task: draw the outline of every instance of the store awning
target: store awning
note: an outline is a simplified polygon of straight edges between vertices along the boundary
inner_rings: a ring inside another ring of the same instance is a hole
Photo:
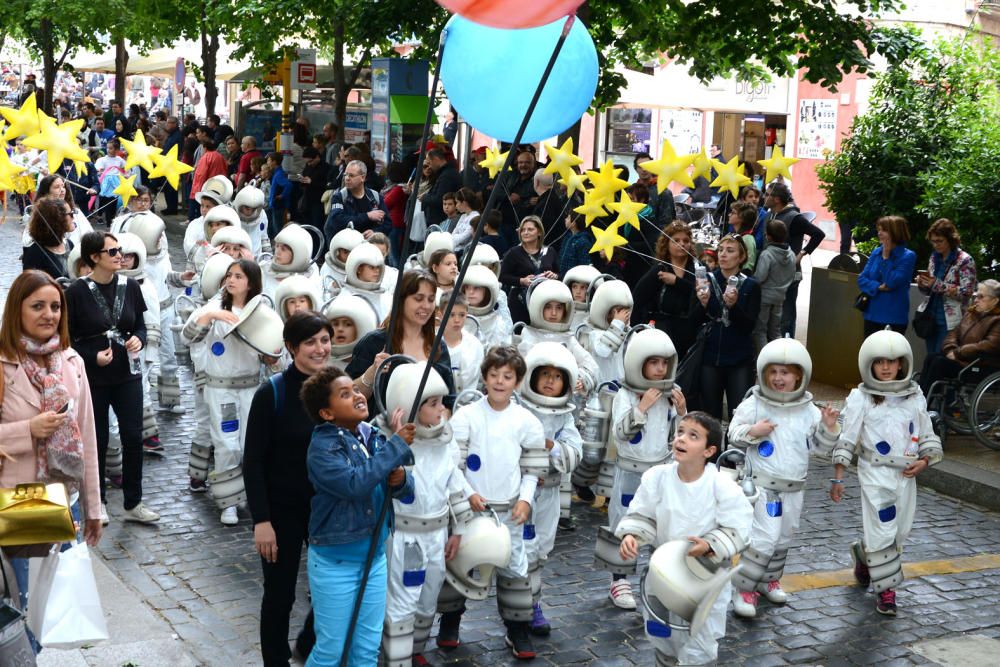
[[[329,65],[317,65],[317,83],[316,88],[334,88],[334,75],[333,66]],[[258,68],[250,68],[235,74],[227,79],[231,83],[242,83],[255,82],[260,80],[262,76],[262,70]],[[371,89],[371,69],[368,67],[363,67],[356,83],[353,89]]]
[[[200,45],[194,42],[184,42],[171,47],[155,49],[144,55],[131,52],[125,72],[130,75],[160,76],[170,78],[174,77],[176,61],[179,56],[200,63]],[[115,63],[114,50],[103,54],[85,53],[72,59],[72,65],[77,71],[115,73]],[[230,58],[233,49],[219,49],[216,78],[220,80],[229,80],[246,69],[248,63]]]

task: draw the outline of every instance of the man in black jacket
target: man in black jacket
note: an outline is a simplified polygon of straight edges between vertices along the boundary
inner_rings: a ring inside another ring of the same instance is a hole
[[[787,185],[778,182],[771,187],[763,205],[772,212],[769,218],[782,221],[788,230],[788,246],[796,255],[796,267],[795,278],[787,291],[782,311],[781,334],[794,337],[797,313],[796,304],[799,284],[801,280],[801,261],[803,257],[812,253],[819,245],[825,237],[825,233],[818,227],[810,222],[791,201],[791,192]],[[809,242],[803,247],[805,236],[809,236]]]
[[[503,216],[503,222],[500,232],[511,247],[519,243],[517,230],[524,217],[532,214],[538,199],[534,186],[534,176],[537,164],[534,153],[524,149],[516,157],[516,172],[499,175],[496,187],[501,187],[498,206]]]
[[[303,222],[319,229],[324,225],[324,211],[322,197],[329,179],[331,168],[329,164],[325,162],[316,147],[309,146],[304,149],[302,155],[306,162],[300,181],[304,187],[302,197],[299,204]]]
[[[169,116],[166,122],[166,137],[161,151],[166,154],[176,145],[178,153],[177,157],[180,158],[181,143],[183,139],[179,124],[179,119],[175,116]],[[166,203],[166,207],[162,214],[167,215],[178,215],[178,191],[168,185],[163,187],[163,191]]]
[[[426,153],[425,164],[431,169],[433,184],[421,200],[423,211],[427,225],[439,225],[447,219],[443,209],[443,199],[445,194],[457,192],[462,186],[462,179],[456,167],[449,160],[444,150],[440,148],[433,148]]]
[[[368,239],[376,230],[388,234],[391,228],[391,222],[383,199],[380,193],[364,186],[367,173],[367,166],[361,160],[353,160],[347,164],[344,172],[343,187],[334,191],[330,201],[331,209],[324,227],[325,246],[328,246],[331,239],[337,232],[350,227],[360,232]]]

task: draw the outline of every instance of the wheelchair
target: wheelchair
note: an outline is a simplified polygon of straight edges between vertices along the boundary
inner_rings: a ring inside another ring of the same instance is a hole
[[[960,371],[955,378],[937,380],[929,388],[927,394],[927,405],[943,445],[949,432],[961,435],[972,435],[981,445],[1000,452],[1000,370],[982,363],[976,359]]]

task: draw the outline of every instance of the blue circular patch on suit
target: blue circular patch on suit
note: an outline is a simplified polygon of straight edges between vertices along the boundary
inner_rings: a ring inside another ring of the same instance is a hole
[[[467,461],[467,468],[472,471],[477,471],[481,469],[482,462],[479,456],[474,454],[468,456]]]
[[[896,505],[891,505],[878,511],[878,516],[881,522],[885,523],[893,521],[896,517]]]
[[[523,527],[522,537],[526,540],[531,540],[536,538],[535,524],[525,523]]]
[[[629,441],[630,444],[637,444],[642,441],[643,434],[641,430],[640,432],[636,433]]]
[[[212,353],[216,356],[222,356],[225,351],[225,345],[220,341],[216,341],[211,347]]]
[[[259,227],[260,231],[264,231],[266,227],[266,224],[262,222]]]
[[[671,635],[671,630],[669,626],[663,624],[653,620],[646,620],[646,631],[649,636],[660,638],[669,638]]]
[[[888,455],[891,450],[891,447],[889,443],[885,441],[879,441],[875,446],[876,451],[882,456]]]
[[[757,446],[759,455],[765,458],[770,457],[774,452],[774,444],[770,440],[766,440],[762,442]]]
[[[184,289],[184,291],[185,295],[190,296],[192,295],[192,291],[193,287],[189,286]]]
[[[415,494],[411,493],[404,497],[399,499],[401,503],[406,504],[412,504],[415,500]]]
[[[408,571],[404,570],[402,579],[403,581],[403,585],[407,587],[413,587],[422,585],[425,582],[426,570],[416,570]]]
[[[909,424],[908,428],[911,435],[913,434],[915,430],[915,426],[913,421],[910,421]]]
[[[774,517],[782,517],[782,502],[780,501],[766,502],[766,511],[769,516]]]
[[[621,503],[623,507],[628,507],[634,498],[634,494],[621,494]]]

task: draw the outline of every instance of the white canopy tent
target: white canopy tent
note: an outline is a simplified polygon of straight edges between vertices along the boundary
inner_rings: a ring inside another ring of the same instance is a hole
[[[169,47],[153,49],[145,56],[129,48],[129,58],[126,69],[126,74],[135,75],[160,76],[170,78],[174,76],[177,58],[182,57],[189,60],[200,61],[201,48],[199,42],[185,41]],[[101,53],[84,52],[72,58],[71,63],[77,71],[115,73],[115,60],[114,51],[111,47],[107,52]],[[222,44],[219,48],[216,78],[227,81],[249,67],[249,63],[231,58],[234,47]]]

